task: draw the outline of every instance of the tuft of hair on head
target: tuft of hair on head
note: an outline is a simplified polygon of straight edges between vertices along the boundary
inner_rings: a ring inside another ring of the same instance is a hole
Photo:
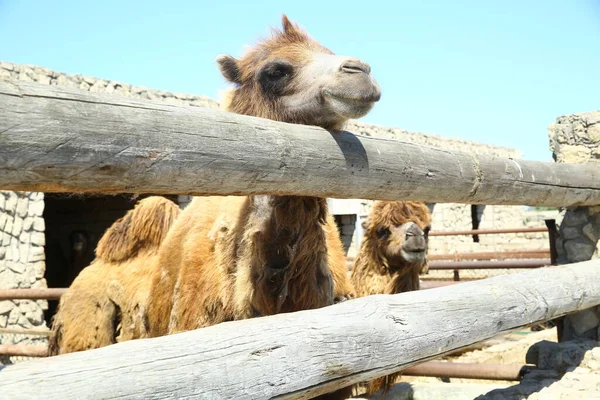
[[[295,22],[291,21],[286,14],[282,14],[281,23],[282,29],[280,30],[277,28],[273,28],[272,32],[274,37],[278,37],[283,38],[290,42],[301,42],[309,39],[309,35]]]

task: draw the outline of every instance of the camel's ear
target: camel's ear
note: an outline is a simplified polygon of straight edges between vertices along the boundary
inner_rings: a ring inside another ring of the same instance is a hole
[[[232,56],[222,54],[224,55],[219,55],[216,59],[217,64],[221,73],[225,79],[232,83],[241,84],[241,72],[239,68],[238,61]]]

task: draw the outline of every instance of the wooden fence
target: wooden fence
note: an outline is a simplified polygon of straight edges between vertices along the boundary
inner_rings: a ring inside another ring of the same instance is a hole
[[[0,189],[54,192],[152,193],[165,194],[280,194],[346,198],[423,200],[441,202],[551,206],[600,205],[600,170],[596,167],[487,157],[421,146],[403,142],[362,137],[347,133],[331,133],[319,128],[286,124],[211,110],[130,99],[30,83],[0,83]],[[228,323],[165,337],[130,341],[98,349],[13,365],[0,370],[1,395],[12,399],[85,397],[92,393],[97,398],[308,398],[337,388],[390,373],[519,328],[600,304],[600,260],[541,269],[424,291],[366,297],[325,308]]]
[[[25,191],[184,194],[204,195],[217,194],[278,194],[389,200],[398,199],[443,202],[553,206],[600,205],[600,169],[590,165],[560,164],[502,158],[463,153],[398,141],[356,136],[350,133],[330,133],[320,128],[282,123],[215,110],[180,106],[157,102],[130,99],[60,87],[21,82],[0,82],[0,188]]]
[[[514,329],[600,304],[600,259],[566,266],[546,268],[436,289],[399,294],[370,296],[319,309],[226,323],[193,331],[158,338],[129,341],[93,350],[17,364],[0,371],[0,385],[3,395],[11,399],[63,399],[67,392],[71,398],[85,398],[92,392],[95,398],[141,399],[146,398],[176,399],[183,398],[277,398],[296,399],[309,398],[340,387],[393,372]]]

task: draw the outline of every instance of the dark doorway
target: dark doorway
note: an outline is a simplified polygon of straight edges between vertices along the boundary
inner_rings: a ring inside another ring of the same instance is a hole
[[[481,220],[485,209],[485,205],[471,205],[471,211],[472,229],[474,230],[478,230],[480,225]],[[479,243],[479,236],[478,234],[474,234],[473,236],[472,234],[473,242],[478,243]]]
[[[334,215],[334,220],[337,226],[344,249],[345,253],[348,254],[353,238],[356,224],[356,220],[357,216],[354,214],[346,214],[342,215]]]
[[[45,204],[43,216],[45,221],[46,255],[46,269],[45,276],[49,288],[64,288],[69,286],[83,268],[89,265],[94,258],[96,245],[108,227],[128,211],[133,208],[140,199],[147,196],[137,196],[129,194],[111,195],[96,195],[52,194],[46,193],[44,198]],[[49,301],[48,308],[45,317],[49,324],[56,310],[59,301]],[[166,196],[177,202],[176,196]]]

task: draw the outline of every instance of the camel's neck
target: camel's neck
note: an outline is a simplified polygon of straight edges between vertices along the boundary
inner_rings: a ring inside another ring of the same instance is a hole
[[[390,280],[386,288],[386,294],[392,294],[401,293],[411,291],[419,290],[420,288],[419,272],[420,268],[416,268],[413,266],[406,266],[407,270],[404,273],[396,272],[390,275]]]
[[[385,261],[386,266],[381,265],[381,267],[389,277],[389,281],[386,287],[386,294],[392,294],[410,291],[419,290],[420,286],[419,273],[422,268],[421,264],[417,265],[406,262],[401,262],[398,265],[389,263],[389,261]]]
[[[327,266],[327,251],[325,233],[323,228],[327,213],[326,199],[311,197],[274,196],[252,196],[250,200],[249,224],[253,234],[251,238],[253,251],[252,262],[252,278],[254,290],[252,304],[257,314],[264,315],[321,307],[330,303],[333,297],[333,284]]]

